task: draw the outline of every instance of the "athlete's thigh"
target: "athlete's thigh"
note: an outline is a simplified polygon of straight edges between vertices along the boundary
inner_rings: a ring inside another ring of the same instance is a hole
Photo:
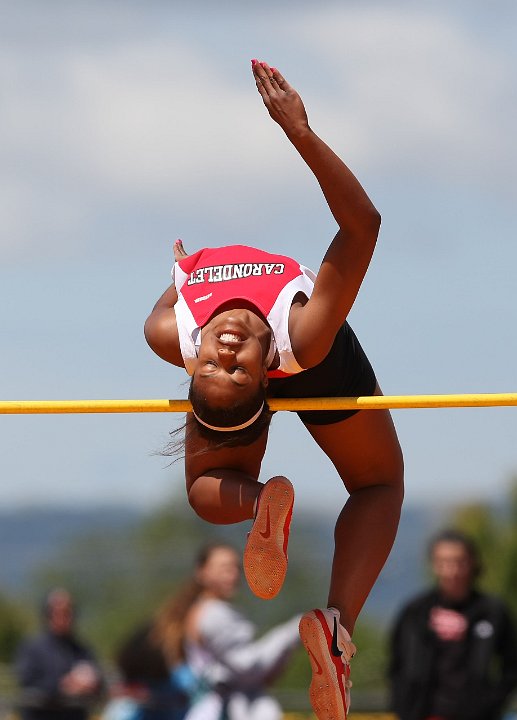
[[[334,465],[349,492],[374,484],[402,484],[403,462],[401,449],[390,413],[386,410],[363,410],[347,419],[334,424],[324,425],[305,424],[307,428],[315,440]],[[374,394],[378,395],[382,394],[378,386]]]
[[[200,435],[196,425],[189,416],[189,429],[186,433],[185,446],[185,465],[186,485],[189,490],[195,480],[202,476],[209,476],[222,470],[229,470],[239,472],[258,481],[262,461],[266,450],[269,428],[266,429],[256,441],[246,446],[241,446],[217,449],[210,446],[208,442]]]

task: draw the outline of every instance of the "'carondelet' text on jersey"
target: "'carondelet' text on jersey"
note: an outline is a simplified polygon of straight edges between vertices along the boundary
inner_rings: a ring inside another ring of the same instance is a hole
[[[187,372],[193,375],[197,356],[197,348],[201,341],[201,329],[221,307],[238,307],[241,300],[254,308],[266,319],[272,331],[270,353],[278,352],[279,362],[278,368],[268,370],[268,375],[273,378],[302,371],[293,354],[289,333],[289,313],[293,300],[298,292],[310,298],[314,286],[315,276],[313,272],[293,259],[286,256],[243,245],[234,245],[215,248],[204,248],[176,262],[173,273],[178,300],[175,306],[176,321],[181,351]]]
[[[251,276],[276,275],[283,275],[285,268],[284,263],[235,263],[233,264],[218,265],[200,268],[193,272],[190,276],[187,282],[188,286],[206,281],[212,283],[223,282],[238,279],[245,279]]]

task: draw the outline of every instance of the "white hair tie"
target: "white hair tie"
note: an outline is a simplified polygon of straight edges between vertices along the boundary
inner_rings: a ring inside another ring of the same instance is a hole
[[[214,426],[208,423],[203,420],[192,410],[194,416],[199,423],[207,428],[215,431],[224,432],[228,432],[237,431],[245,428],[250,426],[258,419],[262,412],[264,407],[264,403],[263,401],[259,409],[250,419],[239,425],[230,427],[222,427]]]

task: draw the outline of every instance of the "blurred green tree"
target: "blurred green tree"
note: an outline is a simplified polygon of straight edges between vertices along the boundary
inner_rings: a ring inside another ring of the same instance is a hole
[[[12,661],[17,646],[26,631],[27,623],[27,617],[24,611],[18,604],[4,596],[0,594],[0,663],[7,663]]]
[[[452,524],[470,535],[478,544],[482,557],[484,570],[481,579],[481,586],[487,591],[500,595],[506,602],[517,619],[517,477],[512,477],[508,485],[507,495],[501,507],[480,503],[461,505],[452,514]]]

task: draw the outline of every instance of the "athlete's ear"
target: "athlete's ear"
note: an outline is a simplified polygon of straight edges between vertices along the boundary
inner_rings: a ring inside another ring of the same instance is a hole
[[[263,365],[261,382],[263,387],[265,388],[268,386],[269,380],[267,373],[267,367]]]

